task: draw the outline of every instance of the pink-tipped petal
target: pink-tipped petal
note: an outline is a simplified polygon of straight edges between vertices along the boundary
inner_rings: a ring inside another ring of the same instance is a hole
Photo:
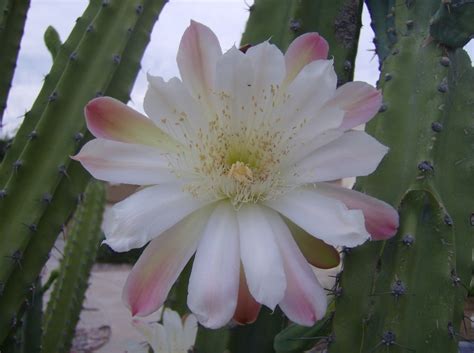
[[[398,229],[399,223],[399,216],[397,211],[390,205],[382,201],[359,192],[328,183],[318,183],[316,189],[320,193],[326,196],[340,200],[350,209],[359,209],[363,212],[365,220],[365,226],[367,230],[371,235],[373,240],[385,240],[395,235]]]
[[[231,319],[236,309],[239,283],[240,259],[238,231],[238,226],[234,209],[230,202],[222,201],[215,209],[210,217],[198,246],[189,282],[187,304],[203,326],[214,329],[225,326]]]
[[[313,236],[318,238],[330,245],[353,247],[364,243],[370,236],[365,229],[363,213],[359,210],[349,210],[342,201],[327,197],[308,187],[305,188],[297,188],[288,192],[280,197],[270,200],[265,201],[264,204],[272,208],[287,218]]]
[[[287,282],[287,286],[283,300],[278,304],[289,319],[298,324],[306,326],[312,326],[315,322],[323,317],[325,313],[327,305],[327,299],[324,290],[316,278],[311,268],[300,251],[289,229],[279,215],[274,211],[267,209],[266,216],[272,227],[282,258]]]
[[[248,287],[247,282],[243,268],[241,268],[240,275],[240,280],[238,297],[237,306],[233,317],[234,321],[241,325],[248,324],[255,322],[258,316],[261,306],[251,295]]]
[[[148,245],[128,276],[122,295],[123,300],[130,309],[133,316],[146,316],[159,309],[163,304],[173,284],[197,248],[198,241],[206,224],[210,209],[204,208],[192,214],[156,238]]]
[[[329,48],[327,41],[317,33],[306,33],[296,38],[289,46],[285,55],[285,60],[287,75],[287,81],[290,82],[294,79],[304,66],[313,61],[323,59],[327,59]]]
[[[169,169],[168,159],[164,156],[155,148],[143,145],[125,143],[98,138],[92,140],[85,144],[79,153],[71,158],[80,162],[83,166],[94,178],[114,183],[121,183],[139,185],[149,185],[170,182],[176,182],[176,178]]]
[[[207,205],[212,201],[199,200],[187,192],[182,190],[182,185],[175,183],[170,183],[146,187],[136,192],[132,195],[108,208],[105,213],[102,227],[106,238],[104,242],[111,247],[114,251],[121,252],[136,248],[142,247],[165,231],[169,229],[195,211]]]
[[[191,20],[190,26],[185,31],[181,40],[177,56],[177,61],[182,81],[196,99],[205,99],[213,87],[214,83],[216,64],[218,59],[222,54],[221,48],[218,39],[211,29],[200,23]]]
[[[89,130],[95,137],[127,143],[147,145],[168,150],[175,150],[178,143],[160,129],[149,119],[116,99],[109,97],[100,97],[90,101],[85,108],[86,121]]]
[[[338,88],[334,97],[329,104],[338,106],[346,112],[342,123],[339,129],[346,130],[351,129],[367,122],[375,116],[379,109],[382,103],[382,93],[374,87],[364,82],[349,82]]]

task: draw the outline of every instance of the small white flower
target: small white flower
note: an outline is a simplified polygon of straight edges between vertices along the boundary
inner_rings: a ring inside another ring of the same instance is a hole
[[[311,325],[326,312],[326,295],[307,262],[328,268],[338,264],[339,256],[332,246],[356,246],[369,239],[385,239],[395,234],[398,224],[397,212],[385,203],[360,193],[331,184],[331,180],[371,174],[388,150],[365,132],[350,129],[371,119],[381,106],[381,95],[373,86],[360,82],[350,82],[338,88],[332,60],[327,60],[328,44],[317,33],[309,33],[297,38],[283,55],[279,49],[267,42],[256,45],[244,53],[234,47],[223,55],[217,37],[208,27],[192,21],[182,38],[177,59],[182,81],[174,78],[167,82],[160,78],[150,76],[144,107],[150,119],[111,98],[104,97],[93,100],[86,107],[87,128],[98,138],[87,143],[75,158],[96,178],[112,182],[144,185],[142,189],[116,205],[106,214],[104,228],[107,243],[116,251],[125,251],[150,243],[129,276],[122,296],[134,315],[145,316],[161,307],[171,287],[188,261],[195,254],[188,292],[188,306],[203,325],[212,328],[223,326],[232,318],[241,323],[254,321],[262,303],[272,309],[278,304],[291,320],[303,325]]]
[[[188,353],[193,346],[195,342],[198,327],[196,319],[194,315],[189,315],[182,321],[177,312],[165,308],[163,316],[163,325],[156,322],[149,323],[139,320],[134,320],[133,325],[144,337],[154,353]]]

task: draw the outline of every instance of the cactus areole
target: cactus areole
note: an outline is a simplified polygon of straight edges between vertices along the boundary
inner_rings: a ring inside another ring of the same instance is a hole
[[[142,189],[113,207],[105,216],[104,230],[107,244],[117,251],[124,251],[150,243],[130,274],[122,295],[133,315],[146,316],[161,307],[171,287],[190,258],[195,254],[188,292],[188,306],[204,326],[214,328],[223,326],[233,318],[241,324],[255,320],[261,304],[273,309],[277,304],[292,321],[308,326],[323,317],[326,310],[326,295],[307,262],[319,262],[307,258],[305,246],[314,246],[309,253],[320,252],[320,266],[328,268],[338,264],[339,256],[332,246],[356,246],[370,239],[385,239],[394,235],[398,226],[398,213],[386,203],[329,182],[337,179],[371,174],[389,150],[366,133],[351,129],[371,119],[380,108],[382,96],[374,87],[361,82],[352,82],[336,88],[337,79],[332,60],[327,60],[328,43],[316,33],[308,33],[297,38],[284,54],[268,41],[252,47],[244,53],[234,47],[223,54],[216,36],[204,25],[192,21],[182,37],[177,58],[182,80],[174,78],[167,82],[151,75],[143,107],[150,119],[111,98],[101,97],[90,102],[85,109],[89,130],[98,138],[87,143],[75,158],[96,178],[112,182],[143,185]]]

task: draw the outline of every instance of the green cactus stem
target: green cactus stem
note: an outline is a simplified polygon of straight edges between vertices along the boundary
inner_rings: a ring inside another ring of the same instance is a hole
[[[23,121],[12,142],[6,151],[4,159],[0,165],[0,190],[4,190],[9,178],[11,174],[11,167],[15,161],[19,159],[20,155],[28,141],[30,135],[35,129],[35,127],[48,103],[49,98],[53,93],[56,86],[69,60],[89,26],[101,7],[101,0],[92,0],[81,17],[79,17],[71,33],[66,41],[60,49],[55,59],[50,72],[45,78],[43,86],[30,111],[26,113]]]
[[[53,289],[44,317],[44,333],[42,339],[42,348],[44,352],[57,353],[65,353],[69,352],[77,323],[82,309],[82,305],[88,285],[88,280],[102,236],[101,225],[105,204],[105,188],[103,184],[92,181],[85,190],[83,203],[78,208],[73,218],[71,227],[68,232],[64,252],[60,267],[60,272]]]
[[[13,322],[19,317],[24,300],[29,294],[28,289],[39,274],[45,263],[57,237],[76,205],[78,199],[85,188],[90,176],[79,163],[70,163],[65,171],[68,177],[62,178],[54,193],[50,198],[38,223],[34,236],[29,239],[28,245],[25,249],[22,257],[21,268],[15,267],[7,282],[3,284],[4,290],[0,298],[0,347]],[[164,1],[146,0],[143,9],[135,26],[127,38],[127,44],[120,62],[111,81],[117,83],[108,87],[104,94],[124,100],[128,98],[139,69],[139,62],[149,41],[151,31],[159,13],[164,5]],[[90,139],[91,135],[85,133],[81,136],[83,141]]]
[[[441,2],[440,6],[432,18],[430,24],[430,33],[433,38],[445,45],[452,48],[460,48],[467,44],[474,36],[474,1],[470,0],[451,0]]]
[[[8,95],[16,66],[16,63],[20,47],[20,43],[22,38],[27,14],[30,4],[30,0],[15,0],[5,1],[0,2],[0,10],[4,12],[0,16],[0,78],[0,127],[2,124],[2,119],[6,106]]]
[[[7,195],[0,202],[0,212],[9,222],[0,223],[0,262],[0,281],[5,282],[13,269],[21,264],[22,255],[29,241],[36,233],[38,221],[49,203],[49,195],[53,195],[60,181],[68,178],[67,167],[70,162],[69,156],[76,152],[78,144],[76,134],[85,132],[85,121],[83,115],[83,109],[87,102],[96,96],[104,93],[116,70],[130,35],[128,29],[134,27],[139,16],[136,12],[136,4],[132,2],[122,3],[115,1],[103,6],[92,23],[92,28],[79,43],[75,57],[71,57],[35,128],[33,137],[28,141],[19,158],[12,164],[12,172],[5,188]],[[19,258],[14,260],[15,254]]]
[[[34,291],[28,304],[23,320],[24,322],[22,332],[21,353],[41,353],[41,336],[43,332],[43,327],[42,323],[43,315],[43,298],[44,288],[41,287],[41,281],[39,277],[33,289]]]
[[[53,60],[55,59],[61,48],[62,44],[59,34],[55,28],[51,26],[48,26],[44,34],[44,41],[47,48],[51,55]]]
[[[329,349],[329,353],[347,353],[356,349],[361,353],[370,353],[384,346],[394,352],[406,351],[452,353],[457,352],[458,333],[463,316],[463,304],[470,281],[472,265],[472,239],[473,231],[470,216],[474,208],[473,163],[474,132],[472,126],[474,94],[472,90],[474,70],[466,53],[462,50],[452,51],[428,40],[430,18],[438,7],[438,1],[399,1],[395,3],[395,27],[398,41],[390,48],[390,53],[383,61],[380,83],[384,96],[383,110],[367,127],[368,132],[389,147],[390,151],[376,172],[357,181],[357,189],[384,200],[400,209],[400,228],[397,236],[385,242],[373,242],[352,250],[344,259],[344,270],[341,277],[342,294],[337,300],[333,328],[335,340]],[[372,16],[386,16],[382,13],[372,12]]]

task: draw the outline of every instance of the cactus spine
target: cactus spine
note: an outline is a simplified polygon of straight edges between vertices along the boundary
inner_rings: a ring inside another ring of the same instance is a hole
[[[22,255],[21,268],[15,267],[4,286],[4,290],[0,298],[0,342],[2,342],[16,320],[24,299],[28,294],[28,288],[39,274],[46,261],[50,251],[58,234],[76,205],[79,196],[83,191],[90,177],[78,163],[69,163],[64,173],[67,177],[62,178],[54,192],[45,204],[34,202],[38,207],[44,207],[44,212],[38,220],[34,234],[30,239]],[[123,100],[127,100],[130,91],[139,69],[139,63],[150,37],[150,33],[159,12],[164,5],[164,1],[147,0],[143,6],[143,11],[137,11],[137,7],[132,6],[130,16],[139,16],[138,20],[133,27],[125,27],[126,33],[125,37],[120,39],[127,43],[120,62],[116,67],[115,72],[104,93]],[[72,135],[72,140],[76,139],[80,140],[76,146],[80,148],[80,143],[90,138],[81,125],[81,129]],[[109,3],[108,7],[113,6],[126,6],[130,9],[131,4]],[[128,26],[121,17],[112,20],[118,22],[122,21],[122,26]],[[78,113],[76,118],[83,123],[83,115]],[[69,141],[70,136],[63,136],[64,141]],[[101,40],[106,40],[106,33],[104,33]],[[87,32],[88,24],[83,29]],[[111,51],[109,58],[114,58]],[[69,158],[66,151],[64,158]],[[64,119],[72,117],[64,115]],[[99,40],[96,45],[101,45]],[[59,61],[57,57],[55,64]],[[87,8],[86,13],[91,9]],[[127,28],[132,28],[131,32]],[[81,81],[76,80],[76,84]]]
[[[61,264],[59,276],[53,288],[44,319],[44,332],[42,340],[42,348],[44,352],[59,353],[69,352],[77,323],[82,309],[82,305],[88,285],[88,280],[102,236],[101,225],[105,202],[105,188],[102,183],[91,181],[85,190],[83,203],[78,207],[73,218],[71,228],[68,232],[67,239]]]
[[[472,225],[469,217],[474,208],[472,156],[474,141],[472,126],[472,108],[474,71],[464,50],[451,51],[436,43],[428,41],[430,17],[438,8],[438,1],[396,1],[389,14],[395,18],[396,41],[383,61],[380,83],[383,90],[385,104],[380,114],[368,126],[367,131],[392,149],[374,174],[358,180],[356,188],[399,207],[401,219],[399,234],[385,243],[370,243],[352,250],[344,260],[344,271],[341,278],[342,294],[337,300],[333,327],[335,340],[328,351],[332,353],[344,353],[356,350],[362,353],[373,352],[382,347],[389,347],[390,351],[443,352],[457,352],[458,333],[463,314],[463,302],[471,274]],[[375,1],[368,1],[373,17],[386,18],[388,14],[375,11]],[[375,26],[377,38],[381,28]]]
[[[1,50],[0,61],[0,128],[2,124],[2,120],[13,76],[20,47],[20,42],[22,37],[27,14],[30,4],[30,0],[12,0],[8,1],[4,0],[0,2],[0,27],[0,46]]]

